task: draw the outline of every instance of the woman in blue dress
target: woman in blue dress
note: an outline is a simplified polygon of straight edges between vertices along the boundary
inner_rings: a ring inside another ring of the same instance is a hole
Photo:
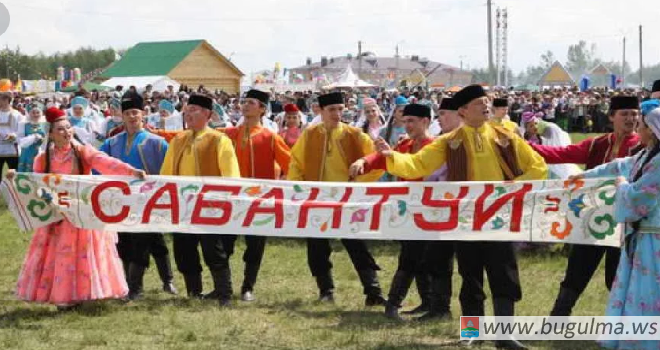
[[[615,177],[617,189],[614,206],[614,220],[625,225],[625,237],[617,272],[610,294],[606,312],[606,316],[660,316],[660,207],[659,203],[660,187],[660,108],[652,111],[642,118],[642,122],[638,130],[642,141],[646,148],[633,157],[621,158],[588,171],[573,178]],[[615,349],[660,349],[660,340],[644,341],[622,340],[601,341],[601,345]]]
[[[33,172],[33,162],[39,151],[46,133],[42,110],[39,105],[34,105],[30,110],[28,120],[19,124],[17,137],[20,150],[19,162],[17,170],[19,172]]]

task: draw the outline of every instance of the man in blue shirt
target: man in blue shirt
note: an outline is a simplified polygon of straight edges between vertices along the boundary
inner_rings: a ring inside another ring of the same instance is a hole
[[[147,174],[158,175],[167,151],[168,145],[164,138],[153,134],[144,129],[144,123],[143,100],[138,94],[129,92],[122,97],[121,104],[123,121],[125,130],[104,142],[100,150],[131,165],[136,168],[144,170]],[[178,294],[173,284],[173,275],[168,250],[162,233],[119,233],[118,251],[127,272],[127,280],[129,288],[128,299],[136,299],[142,296],[144,273],[149,264],[149,254],[153,255],[161,279],[163,283],[163,290],[171,294]]]

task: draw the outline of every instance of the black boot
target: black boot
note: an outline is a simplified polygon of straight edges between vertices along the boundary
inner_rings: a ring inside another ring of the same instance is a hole
[[[212,270],[211,273],[213,281],[214,286],[214,290],[210,293],[206,294],[201,298],[205,299],[214,299],[219,300],[221,306],[228,306],[230,303],[232,293],[231,272],[229,266],[216,270]]]
[[[435,277],[431,279],[431,287],[429,311],[417,319],[418,321],[441,320],[450,319],[452,315],[450,311],[451,291],[451,287],[446,280]]]
[[[161,280],[163,284],[163,291],[170,294],[175,295],[179,293],[173,284],[173,274],[168,254],[160,257],[155,257],[156,266]]]
[[[194,273],[192,274],[184,274],[184,279],[186,287],[188,297],[191,298],[198,298],[196,299],[202,298],[202,278],[201,273]]]
[[[241,299],[244,301],[254,301],[255,299],[253,290],[255,285],[260,267],[258,264],[246,264],[244,274],[244,278],[243,283],[241,289]]]
[[[471,303],[466,303],[462,301],[461,302],[462,316],[485,316],[485,312],[484,301],[475,302]]]
[[[128,300],[135,300],[141,298],[143,295],[143,278],[145,271],[145,267],[138,265],[134,263],[130,263],[128,271],[128,285],[129,289]]]
[[[515,311],[514,308],[514,300],[506,298],[493,298],[493,306],[494,316],[514,316]],[[496,348],[501,349],[527,349],[527,347],[518,341],[512,338],[506,340],[496,340],[495,343]]]
[[[422,272],[415,275],[415,280],[417,289],[421,299],[421,304],[413,309],[411,310],[402,312],[402,314],[413,315],[426,313],[430,310],[431,298],[431,276],[426,273]]]
[[[362,270],[358,271],[359,278],[363,286],[364,293],[366,296],[365,302],[365,306],[369,307],[374,306],[385,305],[386,301],[382,295],[382,290],[379,283],[376,271],[377,270],[370,269],[366,270]]]
[[[388,295],[388,299],[385,310],[386,317],[392,319],[401,321],[403,320],[400,316],[398,311],[407,294],[414,277],[413,275],[405,271],[397,270],[393,278]]]
[[[576,303],[579,297],[578,293],[572,289],[561,287],[558,295],[552,310],[549,316],[570,316],[572,312],[572,309]]]
[[[220,294],[218,298],[218,302],[220,307],[226,307],[230,306],[231,302],[231,298],[233,293],[231,275],[231,271],[228,265],[227,267],[223,269],[218,272],[220,279]]]
[[[327,302],[334,303],[334,284],[332,276],[330,272],[327,274],[315,277],[319,291],[319,297],[318,301],[323,302]]]

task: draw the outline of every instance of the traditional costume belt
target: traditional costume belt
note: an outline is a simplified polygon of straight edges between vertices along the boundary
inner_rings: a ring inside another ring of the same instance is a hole
[[[638,232],[641,233],[647,233],[656,234],[660,234],[660,227],[645,226],[641,226]]]

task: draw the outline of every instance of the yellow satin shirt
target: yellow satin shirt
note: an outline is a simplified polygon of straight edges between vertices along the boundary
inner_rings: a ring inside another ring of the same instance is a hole
[[[237,160],[231,140],[225,135],[217,145],[217,164],[219,164],[221,173],[223,177],[229,177],[240,178],[240,172]],[[208,127],[203,130],[196,133],[193,143],[187,144],[180,161],[178,175],[185,176],[196,176],[196,160],[194,147],[197,140],[210,130]],[[164,175],[175,175],[173,167],[175,151],[173,147],[169,147],[159,174]]]
[[[307,149],[305,142],[305,138],[306,129],[291,150],[291,159],[287,180],[298,181],[304,180],[305,158],[305,152],[314,152],[324,159],[325,164],[323,170],[321,181],[336,182],[345,182],[349,180],[349,174],[348,172],[350,164],[347,165],[341,153],[339,139],[346,125],[341,123],[331,131],[330,141],[325,155],[321,149],[315,150]],[[374,143],[368,135],[364,133],[360,133],[360,142],[364,156],[370,154],[375,151]],[[378,180],[385,172],[381,170],[375,170],[357,177],[354,181],[361,182],[372,182]],[[327,132],[324,126],[320,125],[323,131]]]
[[[466,153],[470,155],[470,161],[467,167],[472,168],[470,181],[503,181],[505,178],[500,166],[493,141],[498,136],[490,124],[486,123],[477,129],[466,125],[462,126],[466,133]],[[433,143],[427,145],[415,154],[406,154],[394,152],[392,156],[387,158],[387,172],[402,178],[418,178],[428,176],[445,164],[447,160],[446,152],[448,140],[452,133],[438,137]],[[512,140],[516,155],[518,164],[523,174],[514,180],[539,180],[546,179],[547,173],[547,166],[542,157],[535,152],[523,139],[515,135]]]

